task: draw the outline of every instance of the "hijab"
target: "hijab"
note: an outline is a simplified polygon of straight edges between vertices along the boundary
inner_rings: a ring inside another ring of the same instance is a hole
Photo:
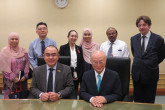
[[[3,48],[0,53],[0,70],[6,72],[10,73],[12,72],[11,69],[11,59],[14,58],[20,58],[24,56],[25,54],[26,53],[27,53],[25,49],[21,47],[18,46],[20,45],[13,46],[11,40],[12,38],[16,37],[18,40],[18,45],[19,43],[19,35],[17,33],[13,32],[11,33],[10,34],[8,38],[8,45]]]
[[[91,64],[90,58],[92,53],[96,50],[99,50],[100,46],[92,40],[92,31],[90,28],[85,28],[82,33],[82,38],[80,44],[80,46],[82,46],[84,60],[88,63]],[[86,31],[89,31],[90,35],[91,34],[90,38],[91,36],[91,38],[90,42],[86,42],[84,39],[84,35]]]

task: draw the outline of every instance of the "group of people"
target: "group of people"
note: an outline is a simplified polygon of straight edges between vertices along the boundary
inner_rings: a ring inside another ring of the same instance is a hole
[[[39,98],[43,101],[55,101],[61,98],[68,98],[77,99],[78,89],[80,83],[80,87],[79,96],[80,98],[92,103],[96,107],[102,107],[104,103],[112,102],[117,100],[121,100],[122,95],[121,84],[119,77],[117,72],[110,70],[106,68],[106,57],[129,57],[129,50],[127,44],[123,41],[117,39],[118,31],[113,27],[109,27],[106,32],[108,40],[104,42],[100,45],[92,40],[92,30],[88,28],[83,29],[82,38],[79,45],[75,45],[78,38],[78,34],[76,30],[70,30],[67,36],[68,40],[68,43],[60,46],[59,51],[58,50],[57,45],[55,41],[47,37],[48,29],[47,24],[43,22],[39,22],[36,26],[36,32],[40,37],[31,42],[29,47],[29,51],[27,54],[26,50],[19,46],[19,35],[13,31],[9,36],[8,41],[8,45],[1,50],[0,57],[0,69],[3,74],[3,82],[4,98],[8,99],[10,94],[13,89],[21,86],[22,89],[27,90],[27,82],[30,65],[30,63],[33,69],[33,74],[29,98]],[[150,30],[151,24],[151,19],[147,16],[141,16],[136,20],[136,25],[141,33],[131,37],[131,48],[133,56],[132,73],[134,89],[134,102],[154,103],[156,94],[157,84],[159,77],[159,64],[163,61],[165,53],[164,43],[164,39],[160,36],[151,32]],[[70,62],[65,65],[58,62],[59,56],[70,56]],[[45,65],[38,66],[37,61],[37,57],[43,57],[46,63]]]

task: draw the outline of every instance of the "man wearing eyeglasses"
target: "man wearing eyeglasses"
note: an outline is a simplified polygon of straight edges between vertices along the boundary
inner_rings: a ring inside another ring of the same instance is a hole
[[[50,46],[48,45],[52,45],[57,46],[55,41],[47,37],[48,30],[47,25],[47,24],[43,22],[39,22],[36,26],[36,33],[38,34],[39,38],[36,39],[30,43],[28,57],[29,55],[29,60],[32,67],[35,68],[38,66],[37,63],[37,57],[42,57],[43,55],[43,54],[45,47]]]
[[[71,71],[69,66],[58,63],[59,56],[58,49],[54,46],[47,46],[45,50],[43,56],[46,63],[46,64],[36,67],[33,72],[33,76],[30,90],[31,94],[32,94],[30,98],[39,98],[43,101],[55,101],[61,98],[65,99],[69,98],[70,94],[73,92],[74,88],[73,80]]]
[[[118,34],[117,30],[113,27],[109,27],[106,32],[106,34],[109,40],[106,41],[101,44],[100,49],[101,50],[105,53],[107,57],[114,57],[112,56],[116,57],[114,56],[121,57],[129,57],[129,50],[127,44],[125,42],[118,39],[117,38],[117,34]]]
[[[93,69],[94,70],[92,70],[85,72],[83,76],[81,85],[80,90],[80,98],[85,100],[91,103],[92,103],[93,106],[97,107],[101,107],[104,105],[102,104],[109,103],[115,101],[120,100],[120,99],[122,95],[121,84],[118,73],[114,71],[110,70],[105,67],[106,65],[106,56],[104,52],[102,51],[96,51],[92,54],[91,59],[91,61]]]

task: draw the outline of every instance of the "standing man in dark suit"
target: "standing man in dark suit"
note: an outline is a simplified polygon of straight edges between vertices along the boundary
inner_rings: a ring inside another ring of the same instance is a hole
[[[45,65],[39,66],[38,67],[34,69],[33,74],[32,82],[30,90],[32,95],[35,97],[33,98],[41,98],[42,101],[46,101],[50,100],[51,101],[55,101],[61,98],[67,98],[72,92],[74,88],[74,86],[71,72],[70,67],[67,66],[59,63],[57,63],[59,56],[58,49],[54,46],[48,46],[45,50],[43,56],[46,63]]]
[[[117,72],[110,70],[106,68],[105,69],[106,63],[106,56],[104,52],[102,51],[96,51],[92,54],[91,59],[92,66],[94,70],[92,70],[85,72],[83,76],[81,85],[80,90],[80,98],[81,98],[92,103],[93,106],[98,107],[102,107],[104,103],[109,103],[115,101],[120,100],[121,96],[122,96],[121,83]]]
[[[136,21],[136,25],[138,28],[140,32],[140,33],[132,37],[131,38],[131,47],[132,53],[134,57],[132,67],[132,74],[134,89],[134,100],[135,102],[150,103],[154,103],[155,99],[156,92],[157,88],[157,84],[159,77],[159,64],[163,61],[164,57],[164,40],[161,36],[151,32],[150,29],[152,22],[151,24],[151,19],[147,16],[140,16]]]
[[[82,48],[76,45],[76,42],[78,38],[78,34],[77,31],[73,30],[69,31],[67,38],[68,36],[68,43],[64,45],[60,46],[60,48],[59,52],[61,56],[70,56],[71,58],[70,63],[69,61],[67,65],[70,66],[72,73],[73,80],[75,88],[75,89],[72,95],[71,96],[72,99],[77,99],[78,88],[79,82],[81,82],[83,71],[83,57]]]

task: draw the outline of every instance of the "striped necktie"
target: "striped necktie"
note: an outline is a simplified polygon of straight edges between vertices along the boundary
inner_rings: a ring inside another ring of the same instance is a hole
[[[108,55],[106,56],[112,56],[112,47],[113,43],[110,43],[110,46],[108,51]]]
[[[42,56],[43,56],[45,48],[45,43],[42,39],[41,44],[41,48]]]

